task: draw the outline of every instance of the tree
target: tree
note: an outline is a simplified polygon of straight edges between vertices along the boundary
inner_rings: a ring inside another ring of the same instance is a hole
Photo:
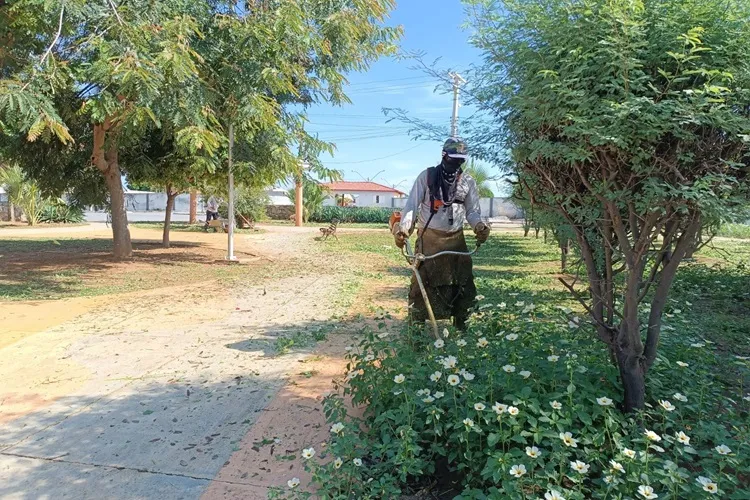
[[[490,174],[486,167],[478,164],[475,158],[471,158],[468,166],[463,169],[465,173],[468,173],[475,181],[477,185],[479,196],[485,198],[494,198],[494,193],[489,184],[490,181],[495,180]]]
[[[10,206],[16,205],[21,208],[26,218],[28,224],[32,226],[36,225],[39,221],[40,214],[44,204],[39,187],[34,181],[26,178],[19,166],[13,166],[0,170],[0,185],[5,185]]]
[[[317,211],[323,204],[328,195],[328,189],[316,181],[306,178],[303,181],[303,216],[304,222],[308,222],[311,215]],[[296,188],[292,188],[287,191],[287,197],[293,204],[296,203]]]
[[[49,144],[62,153],[48,162],[35,161],[49,153],[42,147],[29,150],[0,143],[0,151],[11,151],[36,179],[64,177],[53,169],[92,171],[82,165],[92,165],[109,192],[113,222],[114,257],[129,258],[131,246],[120,178],[129,168],[119,157],[153,128],[167,128],[174,137],[174,145],[190,170],[198,170],[218,176],[227,173],[228,131],[234,127],[237,139],[235,174],[252,184],[267,184],[296,173],[300,159],[290,152],[292,146],[304,145],[307,150],[332,150],[330,146],[304,133],[305,107],[321,101],[343,104],[348,102],[343,90],[347,72],[364,70],[376,58],[392,52],[401,29],[381,26],[393,4],[393,0],[348,0],[333,2],[283,0],[239,3],[233,0],[204,2],[133,0],[118,7],[114,2],[51,1],[41,9],[37,0],[19,0],[13,4],[12,22],[7,26],[13,58],[0,53],[3,78],[0,82],[0,128],[16,146],[21,140]],[[85,150],[89,162],[73,161]]]
[[[10,222],[15,222],[15,213],[14,208],[15,200],[23,186],[24,178],[23,171],[17,166],[4,166],[0,168],[0,186],[3,186],[6,192],[8,198],[9,214]]]
[[[472,131],[472,143],[493,144],[485,149],[485,156],[516,172],[533,205],[561,216],[574,232],[588,280],[585,297],[572,283],[562,282],[589,312],[599,338],[606,343],[619,369],[624,394],[623,409],[630,412],[644,407],[646,374],[656,359],[663,313],[679,265],[706,224],[729,217],[747,191],[750,99],[750,4],[741,0],[589,0],[571,3],[551,0],[489,2],[466,0],[476,33],[473,41],[486,57],[471,80],[478,82],[470,92],[484,119]]]

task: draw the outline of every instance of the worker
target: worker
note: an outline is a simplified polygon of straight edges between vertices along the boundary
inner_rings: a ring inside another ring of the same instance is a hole
[[[461,168],[467,157],[467,145],[461,140],[450,138],[443,144],[441,163],[422,172],[415,181],[403,211],[400,222],[394,226],[395,244],[402,249],[415,226],[419,229],[415,251],[428,256],[444,251],[468,252],[463,229],[465,218],[474,231],[478,244],[485,243],[491,228],[481,220],[478,190],[474,179]],[[419,263],[419,272],[427,293],[429,301],[436,319],[453,319],[454,327],[463,331],[476,297],[471,256],[447,255]],[[415,276],[412,276],[409,298],[409,323],[423,325],[428,316],[424,300]]]
[[[206,227],[208,227],[211,220],[219,220],[219,210],[220,200],[214,196],[210,196],[207,202],[206,207]]]

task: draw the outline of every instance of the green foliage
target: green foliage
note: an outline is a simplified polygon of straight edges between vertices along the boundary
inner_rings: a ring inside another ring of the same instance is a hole
[[[241,185],[235,187],[235,193],[234,206],[236,214],[236,223],[238,227],[243,228],[247,225],[245,221],[252,223],[260,221],[266,218],[266,208],[269,203],[269,199],[265,189],[254,187]],[[226,204],[222,204],[219,211],[222,217],[226,218],[228,215],[228,208]],[[228,195],[222,193],[221,197],[227,199]]]
[[[750,239],[750,225],[744,224],[725,224],[720,227],[717,233],[717,236],[733,238]]]
[[[485,198],[494,198],[494,193],[489,183],[493,178],[490,174],[487,167],[477,163],[476,159],[472,158],[469,163],[469,165],[463,168],[463,171],[471,176],[475,181],[477,185],[479,196]]]
[[[733,340],[746,325],[750,312],[746,284],[748,267],[691,265],[681,271],[666,313],[662,352],[652,368],[647,409],[630,417],[618,411],[621,390],[617,372],[604,345],[589,342],[593,329],[573,309],[568,297],[557,290],[544,270],[553,265],[554,253],[537,241],[506,235],[492,237],[477,258],[480,300],[467,333],[450,332],[441,347],[421,331],[397,333],[384,327],[367,332],[349,355],[348,373],[340,393],[325,399],[325,412],[332,430],[330,441],[305,463],[312,472],[315,492],[321,498],[396,498],[437,480],[435,490],[455,498],[486,499],[542,498],[553,489],[567,499],[640,498],[638,488],[649,485],[660,498],[711,498],[697,478],[705,477],[718,486],[716,497],[738,499],[746,496],[750,428],[748,424],[750,367],[747,342]],[[348,398],[365,410],[364,419],[348,415]],[[569,465],[577,459],[588,465],[588,472],[579,475]],[[724,317],[731,312],[744,320],[735,330]],[[527,472],[517,479],[509,472],[514,465],[523,465]],[[567,446],[559,435],[569,431],[577,446]],[[309,498],[309,494],[285,489],[289,498]],[[662,440],[649,441],[645,430],[656,432]],[[731,450],[727,456],[716,450],[723,444]],[[460,383],[451,386],[448,376],[457,375]],[[679,441],[681,431],[689,438],[689,445]],[[446,493],[452,481],[457,481],[456,489]],[[717,323],[731,330],[716,332]],[[362,459],[359,468],[352,460]]]
[[[394,209],[375,207],[350,207],[328,206],[322,206],[312,214],[310,220],[314,222],[328,223],[335,219],[343,223],[380,223],[387,224]]]
[[[731,219],[747,201],[750,118],[745,111],[750,105],[750,4],[740,0],[631,1],[627,0],[564,2],[545,0],[537,2],[465,0],[477,35],[471,40],[486,54],[485,62],[468,80],[478,82],[471,94],[483,117],[470,133],[469,141],[484,158],[515,173],[535,210],[559,215],[574,232],[588,279],[587,290],[574,292],[587,300],[598,337],[611,346],[626,382],[627,410],[642,407],[646,372],[655,360],[666,299],[681,261],[701,245],[719,223]],[[641,304],[649,304],[650,314],[642,330],[637,313]]]
[[[85,219],[83,210],[77,206],[67,204],[63,199],[56,200],[47,200],[40,211],[39,222],[46,223],[77,224],[82,223]]]
[[[311,215],[319,210],[322,206],[324,202],[328,197],[328,189],[316,181],[307,177],[303,177],[303,221],[307,222],[311,220]],[[296,202],[296,188],[290,188],[287,192],[287,197],[294,205]]]
[[[5,185],[8,194],[9,202],[21,208],[26,218],[28,224],[32,226],[37,224],[40,220],[41,212],[44,206],[44,201],[39,187],[35,181],[27,179],[19,166],[14,165],[0,170],[0,185]]]

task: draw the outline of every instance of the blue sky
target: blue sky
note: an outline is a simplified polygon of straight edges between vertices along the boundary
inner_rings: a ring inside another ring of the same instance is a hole
[[[402,108],[412,115],[440,125],[449,126],[452,106],[452,95],[433,92],[438,81],[421,71],[413,69],[415,61],[407,59],[386,58],[375,63],[368,72],[351,74],[349,78],[351,85],[346,92],[354,103],[341,107],[317,106],[310,109],[308,131],[318,133],[321,139],[335,143],[337,149],[333,158],[326,154],[321,159],[325,165],[342,171],[345,180],[358,181],[365,179],[394,186],[407,193],[417,175],[424,169],[440,162],[441,142],[415,141],[407,135],[405,124],[394,121],[389,123],[381,110],[386,107]],[[400,0],[388,24],[403,26],[404,32],[400,47],[403,52],[423,52],[425,61],[430,63],[439,57],[438,67],[460,71],[479,61],[480,53],[468,43],[471,32],[461,29],[465,17],[460,0]],[[461,119],[470,115],[470,109],[463,108],[458,112]]]

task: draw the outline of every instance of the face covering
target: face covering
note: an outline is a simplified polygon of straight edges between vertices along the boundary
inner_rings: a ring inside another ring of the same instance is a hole
[[[436,187],[444,204],[448,205],[452,204],[456,194],[457,180],[458,176],[461,172],[461,167],[465,160],[463,159],[456,159],[445,156],[437,169]]]

